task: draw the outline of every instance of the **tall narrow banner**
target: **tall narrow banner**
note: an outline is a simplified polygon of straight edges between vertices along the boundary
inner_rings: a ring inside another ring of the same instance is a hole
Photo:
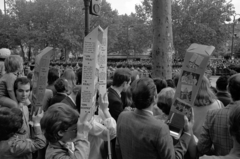
[[[35,64],[33,80],[32,97],[32,102],[34,107],[33,111],[37,108],[42,107],[43,105],[43,100],[47,83],[47,78],[49,69],[50,61],[53,52],[53,48],[52,47],[48,47],[41,51],[41,53],[36,56],[35,60]]]
[[[84,118],[87,114],[87,120],[90,120],[94,114],[95,107],[96,103],[96,98],[97,92],[99,88],[99,59],[100,56],[102,51],[103,33],[104,32],[100,26],[96,28],[84,38],[83,62],[82,67],[82,79],[81,100],[81,111],[80,118]]]
[[[99,95],[100,93],[103,97],[104,95],[105,94],[107,90],[106,86],[107,82],[107,55],[108,39],[108,28],[106,28],[103,32],[103,37],[101,49],[98,60],[99,68]]]
[[[177,87],[174,99],[173,105],[172,105],[169,117],[169,122],[170,134],[177,139],[181,136],[181,133],[184,126],[184,115],[186,115],[190,120],[192,117],[192,107],[194,104],[199,89],[201,85],[203,76],[209,61],[211,55],[215,48],[216,47],[203,45],[196,44],[192,44],[187,50],[182,68]]]

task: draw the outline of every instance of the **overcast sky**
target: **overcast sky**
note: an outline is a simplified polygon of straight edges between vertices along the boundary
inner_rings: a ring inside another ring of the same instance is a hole
[[[140,4],[142,0],[107,0],[107,2],[111,3],[111,7],[118,10],[119,14],[130,14],[131,12],[135,12],[135,4]],[[232,0],[232,4],[233,3],[235,7],[236,13],[240,14],[240,0]],[[0,0],[0,9],[3,10],[4,6],[4,0]]]

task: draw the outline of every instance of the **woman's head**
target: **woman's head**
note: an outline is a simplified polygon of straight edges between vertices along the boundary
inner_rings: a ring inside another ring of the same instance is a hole
[[[23,69],[23,60],[21,56],[17,55],[10,55],[9,57],[5,59],[4,63],[5,67],[5,71],[8,73],[12,72],[16,73],[14,72],[21,72]]]
[[[63,78],[67,80],[68,82],[68,91],[70,94],[73,88],[76,84],[76,75],[74,71],[72,70],[74,69],[66,69],[62,75],[61,79],[62,78]]]
[[[200,88],[199,87],[198,93],[196,99],[194,103],[195,106],[206,106],[211,104],[217,99],[210,86],[210,83],[206,76],[203,76],[202,82]]]
[[[43,118],[41,120],[41,126],[45,136],[47,140],[51,143],[55,143],[59,141],[60,140],[64,142],[72,141],[76,136],[77,132],[77,124],[79,116],[79,113],[75,110],[67,105],[63,103],[57,103],[48,108],[48,109],[45,113]]]
[[[12,109],[5,107],[0,107],[0,141],[4,140],[8,140],[10,138],[15,134],[21,129],[23,123],[22,116],[22,111],[20,109],[16,108],[12,108]]]
[[[173,103],[173,101],[175,93],[175,89],[171,88],[172,87],[168,87],[163,89],[162,89],[160,93],[158,95],[158,99],[157,106],[167,115],[169,115],[170,110]]]

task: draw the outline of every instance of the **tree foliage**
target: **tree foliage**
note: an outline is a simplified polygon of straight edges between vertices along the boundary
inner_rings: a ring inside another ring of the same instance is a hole
[[[24,1],[6,0],[8,6],[7,15],[0,14],[0,40],[0,47],[16,48],[20,46],[24,55],[24,48],[29,48],[28,50],[32,50],[36,53],[47,46],[52,46],[61,50],[65,54],[69,52],[77,53],[81,53],[83,49],[84,29],[84,23],[85,19],[84,12],[84,0],[46,0]],[[145,48],[152,42],[148,39],[151,39],[148,27],[135,15],[119,15],[117,11],[112,9],[110,4],[105,0],[103,0],[102,3],[100,16],[94,16],[90,15],[90,31],[99,25],[103,28],[109,27],[109,41],[108,46],[109,52],[118,52],[128,54],[130,50],[134,50],[134,52],[143,52]]]
[[[191,43],[198,43],[208,45],[212,45],[216,47],[216,53],[223,54],[226,52],[226,41],[230,39],[231,28],[227,25],[225,21],[227,17],[233,13],[233,5],[225,0],[172,0],[172,10],[173,32],[173,37],[175,50],[178,56],[183,57],[185,53],[185,50],[189,47]],[[143,0],[141,4],[136,6],[136,14],[139,18],[147,23],[151,24],[152,16],[152,4],[153,0]]]

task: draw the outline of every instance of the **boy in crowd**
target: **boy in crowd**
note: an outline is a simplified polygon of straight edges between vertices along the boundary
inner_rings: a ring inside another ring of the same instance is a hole
[[[83,159],[88,159],[89,155],[90,146],[88,140],[88,132],[90,131],[91,127],[89,123],[83,121],[87,118],[83,116],[82,121],[79,117],[79,113],[77,111],[63,103],[57,103],[53,105],[46,111],[44,116],[41,121],[41,125],[45,136],[49,143],[48,147],[46,152],[45,159],[62,159],[62,158],[66,159],[70,158]],[[74,145],[73,147],[72,142]]]

